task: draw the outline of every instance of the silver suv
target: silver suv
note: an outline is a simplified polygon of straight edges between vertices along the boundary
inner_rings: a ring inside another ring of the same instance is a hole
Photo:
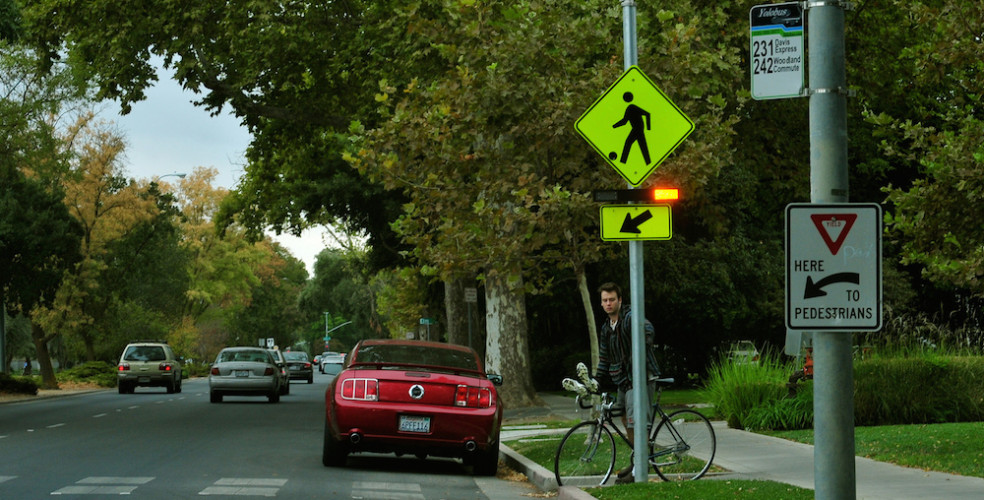
[[[181,393],[182,361],[174,353],[168,344],[162,341],[141,341],[128,344],[122,354],[117,368],[118,380],[118,389],[120,394],[133,393],[136,386],[166,387],[168,393]]]

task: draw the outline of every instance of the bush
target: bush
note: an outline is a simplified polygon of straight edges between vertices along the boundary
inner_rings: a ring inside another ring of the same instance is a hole
[[[751,409],[745,421],[747,428],[757,430],[795,430],[811,428],[813,424],[813,380],[808,380],[799,387],[793,397],[782,397],[760,407]]]
[[[32,378],[28,377],[13,377],[5,373],[0,373],[0,392],[15,394],[20,394],[37,395],[38,391],[38,386]]]
[[[117,381],[116,367],[105,362],[100,361],[98,362],[88,362],[60,372],[56,375],[56,379],[60,382],[92,383],[102,387],[116,387]]]
[[[715,407],[717,414],[726,420],[730,427],[739,428],[754,427],[751,416],[757,409],[774,406],[786,395],[788,378],[796,371],[793,365],[782,361],[777,353],[767,353],[762,355],[757,363],[735,363],[723,357],[710,368],[705,386],[705,396]]]
[[[980,421],[984,420],[984,385],[980,384],[984,376],[984,358],[977,356],[946,356],[929,352],[900,357],[879,357],[855,363],[855,420],[857,425],[877,425]]]
[[[931,352],[908,352],[879,356],[854,362],[854,402],[855,424],[859,426],[978,421],[984,420],[984,357],[947,355]],[[785,383],[796,367],[782,363],[774,356],[764,356],[759,364],[735,364],[723,359],[710,370],[704,396],[716,407],[717,414],[727,420],[729,427],[762,430],[789,430],[809,428],[813,426],[813,381],[802,383],[794,397],[786,397]]]

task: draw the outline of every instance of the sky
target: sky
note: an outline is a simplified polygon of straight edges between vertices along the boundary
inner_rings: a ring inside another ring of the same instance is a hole
[[[103,119],[114,122],[127,141],[125,170],[128,177],[151,180],[164,175],[179,173],[190,174],[197,166],[212,167],[219,172],[212,185],[234,190],[245,169],[245,152],[252,137],[227,108],[222,114],[213,117],[204,108],[193,106],[192,101],[198,96],[182,89],[165,70],[159,69],[159,81],[146,92],[146,100],[133,104],[130,114],[120,116],[120,106],[114,101],[101,105],[100,115]],[[300,238],[289,235],[270,235],[305,263],[309,274],[313,276],[313,267],[316,256],[326,245],[323,231],[307,230]],[[173,182],[179,180],[173,177],[164,181]]]

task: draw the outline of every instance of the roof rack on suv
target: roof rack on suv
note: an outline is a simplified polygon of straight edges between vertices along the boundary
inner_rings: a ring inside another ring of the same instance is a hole
[[[155,339],[143,339],[139,340],[133,340],[128,343],[156,343],[167,344],[167,340]]]

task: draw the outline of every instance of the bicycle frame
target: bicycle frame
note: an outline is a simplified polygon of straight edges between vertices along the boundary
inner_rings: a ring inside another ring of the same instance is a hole
[[[670,420],[668,415],[659,404],[662,388],[658,387],[652,404],[653,414],[648,433],[648,442],[651,448],[655,448],[655,434],[657,429],[661,424],[666,426],[677,445],[670,447],[666,447],[659,450],[652,450],[647,460],[652,461],[660,457],[689,450],[689,445],[684,441],[682,436]],[[600,396],[602,400],[601,406],[602,410],[596,421],[599,426],[605,426],[614,431],[628,447],[634,451],[635,445],[614,421],[614,414],[611,408],[615,401],[609,393],[594,394]],[[577,401],[582,408],[588,409],[592,406],[585,406],[580,402],[582,397],[578,396]],[[678,460],[670,463],[680,462]]]

